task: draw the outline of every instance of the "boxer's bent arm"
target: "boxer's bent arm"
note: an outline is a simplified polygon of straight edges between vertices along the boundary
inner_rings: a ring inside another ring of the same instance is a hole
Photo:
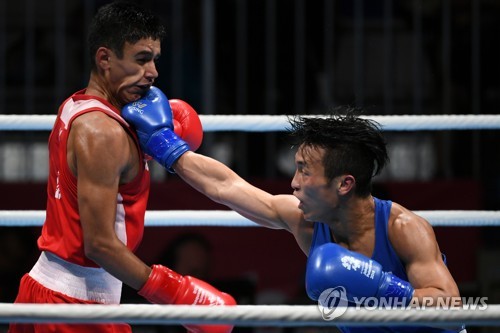
[[[133,157],[130,139],[121,126],[115,121],[103,114],[97,113],[90,113],[76,118],[70,133],[69,150],[73,151],[75,169],[78,180],[78,196],[79,210],[83,233],[86,256],[117,278],[133,288],[138,289],[142,286],[149,276],[151,269],[132,253],[117,237],[114,226],[116,216],[117,196],[121,175],[132,165],[131,161]]]
[[[442,259],[441,253],[431,225],[423,218],[404,208],[397,204],[393,204],[397,212],[397,217],[389,228],[389,238],[396,252],[405,264],[406,269],[409,280],[415,290],[414,297],[422,303],[424,296],[427,300],[432,299],[436,301],[440,298],[450,299],[450,297],[460,297],[457,285],[448,269]]]
[[[291,195],[281,195],[275,196],[260,189],[250,184],[225,165],[211,158],[192,152],[186,152],[174,165],[174,169],[179,176],[194,188],[207,196],[214,201],[227,206],[242,215],[265,227],[277,229],[285,229],[291,232],[300,221],[301,213],[298,209],[298,199]]]

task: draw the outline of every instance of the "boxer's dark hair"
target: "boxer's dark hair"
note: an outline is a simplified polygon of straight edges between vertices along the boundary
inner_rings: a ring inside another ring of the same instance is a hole
[[[139,6],[135,3],[121,0],[100,7],[97,13],[90,24],[88,35],[88,43],[92,70],[96,70],[95,55],[100,46],[110,48],[121,59],[123,55],[123,48],[126,42],[134,44],[141,39],[146,38],[151,38],[154,40],[162,40],[166,34],[166,30],[162,21],[159,17],[149,10]]]
[[[327,117],[317,117],[297,116],[289,118],[290,126],[288,133],[294,145],[306,147],[317,147],[325,149],[323,164],[325,168],[325,175],[331,182],[335,177],[345,174],[350,174],[355,177],[356,181],[355,193],[360,196],[366,196],[371,193],[373,177],[381,172],[389,160],[385,141],[378,123],[372,120],[358,117],[362,110],[346,106],[341,106],[332,110]]]

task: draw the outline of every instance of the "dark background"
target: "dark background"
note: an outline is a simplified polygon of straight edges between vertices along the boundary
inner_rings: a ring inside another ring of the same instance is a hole
[[[138,2],[153,9],[163,17],[168,28],[168,35],[162,46],[158,85],[169,97],[187,100],[201,115],[252,114],[324,114],[333,106],[344,104],[364,107],[367,115],[497,114],[500,103],[499,37],[500,23],[500,2],[492,0],[391,1],[375,0],[314,1],[296,0],[159,0]],[[97,8],[109,1],[95,0],[2,1],[0,5],[0,114],[55,114],[63,99],[86,85],[89,73],[85,36],[89,20]],[[376,181],[374,195],[401,203],[413,210],[500,210],[499,130],[447,131],[386,132],[392,164]],[[212,245],[211,279],[229,288],[237,287],[250,303],[306,303],[303,288],[304,256],[287,232],[261,228],[149,227],[138,253],[149,265],[161,261],[161,254],[178,235],[192,231],[203,235]],[[230,132],[206,133],[200,152],[222,160],[251,182],[273,193],[290,193],[291,155],[283,132],[252,133]],[[491,305],[500,299],[499,236],[497,227],[436,227],[436,232],[442,251],[447,254],[450,269],[465,296],[487,296]],[[0,133],[0,210],[45,209],[45,155],[32,153],[46,150],[47,131],[5,131]],[[0,227],[0,301],[12,303],[20,276],[29,269],[38,256],[35,243],[40,228]],[[190,188],[177,178],[154,167],[150,209],[222,209]]]

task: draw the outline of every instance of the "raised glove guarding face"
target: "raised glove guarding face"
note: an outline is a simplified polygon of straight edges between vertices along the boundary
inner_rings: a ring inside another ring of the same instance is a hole
[[[173,124],[175,133],[188,143],[190,150],[195,151],[201,146],[203,138],[203,130],[201,121],[197,113],[189,103],[179,99],[171,99],[169,102],[173,115]]]

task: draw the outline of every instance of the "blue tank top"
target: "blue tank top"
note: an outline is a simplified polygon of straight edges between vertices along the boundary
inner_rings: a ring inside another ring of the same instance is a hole
[[[390,243],[388,236],[388,224],[392,203],[391,201],[387,201],[374,198],[375,206],[375,244],[373,253],[371,258],[381,264],[384,272],[390,272],[403,280],[408,281],[408,279],[405,268],[403,264]],[[462,328],[455,330],[449,330],[438,328],[420,326],[366,327],[351,327],[337,326],[344,333],[370,332],[377,333],[418,333],[422,332],[431,333],[453,333],[459,332]],[[315,222],[312,243],[310,250],[311,253],[316,247],[333,241],[329,227],[323,223]]]

